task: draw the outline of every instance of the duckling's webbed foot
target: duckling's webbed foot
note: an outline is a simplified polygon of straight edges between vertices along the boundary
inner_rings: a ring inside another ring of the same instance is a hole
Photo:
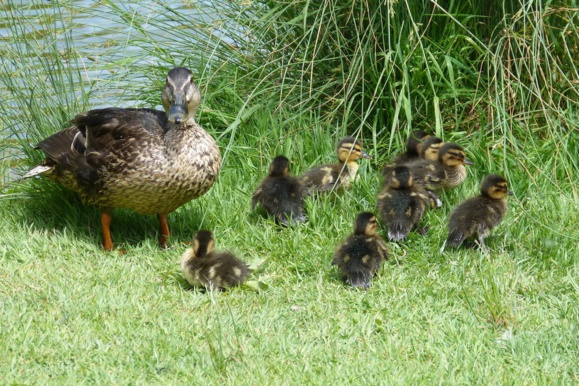
[[[435,208],[438,209],[442,207],[442,202],[438,196],[432,191],[431,190],[427,190],[427,194],[430,200],[430,204],[431,208]]]
[[[426,226],[419,227],[418,226],[417,231],[420,235],[424,236],[428,233],[430,226],[428,225],[424,225]]]

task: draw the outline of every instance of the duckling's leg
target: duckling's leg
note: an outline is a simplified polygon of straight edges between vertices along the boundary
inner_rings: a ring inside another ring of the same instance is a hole
[[[432,191],[431,190],[427,190],[427,195],[429,196],[430,200],[430,204],[431,208],[435,208],[438,209],[442,207],[442,202],[438,196]]]
[[[110,226],[112,221],[112,217],[110,213],[110,208],[101,208],[100,215],[101,213],[101,222],[103,237],[103,246],[105,251],[111,251],[113,248],[113,244],[110,232]]]
[[[159,241],[161,248],[163,248],[164,249],[168,247],[168,241],[170,234],[167,218],[167,214],[157,214],[158,219],[160,226],[160,233],[161,233]]]

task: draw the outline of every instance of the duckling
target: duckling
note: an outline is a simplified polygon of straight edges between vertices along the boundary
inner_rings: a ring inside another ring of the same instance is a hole
[[[337,152],[339,163],[325,165],[313,168],[307,171],[298,178],[306,189],[309,195],[315,192],[322,192],[341,189],[350,187],[351,182],[355,180],[359,166],[356,161],[362,158],[370,158],[372,157],[362,150],[362,142],[352,137],[345,137],[337,144]]]
[[[429,134],[421,130],[414,130],[410,135],[406,143],[406,151],[398,155],[382,168],[381,172],[382,176],[388,176],[394,167],[402,165],[406,163],[420,158],[420,150],[422,147],[422,143],[427,139],[431,137]]]
[[[389,177],[392,171],[398,166],[414,165],[413,168],[415,169],[422,165],[430,165],[433,163],[437,165],[440,148],[445,144],[439,137],[429,136],[422,142],[417,145],[418,156],[411,159],[407,159],[402,162],[392,163],[384,167],[381,172],[384,178],[382,184],[383,188],[389,185]]]
[[[111,213],[113,208],[121,207],[128,208],[142,214],[157,214],[160,225],[160,245],[165,248],[170,234],[166,215],[186,203],[206,193],[215,183],[221,167],[221,155],[216,141],[195,121],[195,115],[201,100],[200,88],[193,82],[191,70],[180,67],[169,70],[162,94],[164,112],[151,109],[117,108],[94,109],[77,115],[73,121],[73,126],[58,132],[40,142],[34,149],[41,149],[46,155],[46,159],[23,176],[23,179],[37,175],[43,175],[78,193],[86,203],[98,205],[100,209],[104,250],[114,249],[110,233]]]
[[[439,148],[438,155],[438,162],[434,162],[428,159],[422,159],[408,163],[407,165],[411,170],[415,178],[415,183],[421,184],[430,190],[448,189],[453,188],[461,184],[466,178],[467,173],[465,165],[473,165],[473,163],[467,159],[463,148],[459,145],[455,143],[446,143]]]
[[[333,256],[332,265],[337,265],[341,272],[345,280],[349,285],[363,289],[367,289],[371,285],[371,281],[382,264],[382,261],[388,259],[388,251],[385,243],[381,237],[376,233],[377,229],[377,221],[374,213],[365,212],[358,214],[354,223],[354,233],[338,246]]]
[[[304,214],[304,200],[305,190],[297,178],[290,176],[289,161],[285,156],[276,156],[270,166],[269,174],[261,183],[253,195],[252,200],[252,211],[259,202],[271,216],[272,214],[278,222],[284,225],[303,222],[307,219]]]
[[[243,283],[251,271],[247,265],[230,252],[214,252],[214,238],[212,232],[205,230],[200,230],[195,235],[192,242],[193,246],[185,251],[181,258],[181,267],[185,278],[190,285],[195,286],[202,286],[210,290],[217,289],[222,290]]]
[[[424,187],[414,184],[414,179],[412,173],[408,167],[404,166],[399,166],[394,168],[388,178],[388,184],[378,196],[378,208],[381,219],[388,227],[388,238],[392,241],[397,241],[404,240],[411,231],[416,228],[423,215],[430,200]]]
[[[449,234],[445,244],[454,248],[460,246],[465,239],[476,236],[479,246],[484,247],[484,239],[490,234],[491,230],[499,224],[506,213],[508,208],[506,196],[514,194],[508,188],[507,180],[502,176],[495,174],[491,174],[484,179],[481,185],[480,196],[475,196],[464,201],[456,207],[449,217],[448,226]]]

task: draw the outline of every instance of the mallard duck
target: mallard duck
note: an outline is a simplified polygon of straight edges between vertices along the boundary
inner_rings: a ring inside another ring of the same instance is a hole
[[[229,252],[214,252],[214,238],[212,232],[205,230],[200,230],[195,235],[192,243],[192,247],[187,249],[182,256],[181,261],[181,267],[185,278],[190,285],[195,286],[202,286],[209,290],[218,289],[222,290],[243,283],[251,271],[245,263]]]
[[[338,246],[333,256],[332,265],[337,265],[344,278],[345,282],[351,286],[366,289],[370,286],[373,278],[384,260],[388,259],[388,251],[385,243],[381,237],[376,233],[377,229],[377,222],[375,214],[368,212],[359,213],[354,223],[354,233]]]
[[[163,112],[151,109],[115,108],[96,109],[77,115],[72,122],[73,126],[56,133],[40,142],[35,149],[42,149],[46,155],[46,159],[27,173],[24,178],[39,175],[45,176],[80,194],[84,202],[100,206],[104,249],[111,250],[113,245],[110,233],[111,209],[118,207],[129,208],[141,214],[157,214],[160,225],[160,245],[165,248],[170,234],[167,219],[167,214],[207,192],[215,182],[221,168],[221,156],[216,141],[195,122],[195,114],[201,99],[200,91],[192,79],[192,72],[185,68],[173,68],[168,74],[162,94]]]
[[[480,195],[467,199],[456,207],[449,217],[448,225],[449,235],[446,241],[446,245],[453,247],[457,247],[461,245],[465,239],[476,236],[479,246],[484,247],[484,239],[490,234],[491,230],[499,224],[506,213],[508,208],[506,196],[513,194],[508,189],[508,184],[505,178],[496,174],[491,174],[484,179],[481,186]]]
[[[410,232],[416,228],[424,213],[426,208],[429,204],[430,200],[426,191],[422,186],[414,184],[414,178],[409,168],[405,166],[399,166],[394,168],[388,178],[388,184],[378,195],[378,204],[377,204],[381,219],[386,225],[388,229],[388,238],[392,241],[399,241],[405,239]]]
[[[290,175],[289,164],[289,160],[283,156],[276,156],[272,162],[269,169],[269,174],[261,183],[253,195],[252,200],[252,210],[254,210],[258,203],[271,215],[273,215],[278,222],[284,225],[289,225],[295,223],[303,222],[307,219],[304,214],[303,204],[305,191],[298,179]]]
[[[345,137],[337,144],[337,153],[339,162],[335,164],[329,164],[313,168],[308,170],[298,178],[309,194],[316,192],[322,192],[341,189],[350,187],[351,181],[355,180],[359,166],[357,160],[363,158],[370,158],[372,157],[362,150],[362,142],[352,137]]]
[[[420,150],[421,150],[423,141],[431,137],[431,135],[421,130],[413,130],[407,140],[406,145],[406,149],[403,153],[399,154],[395,157],[386,165],[382,168],[381,173],[384,177],[388,176],[392,170],[395,167],[420,158]]]

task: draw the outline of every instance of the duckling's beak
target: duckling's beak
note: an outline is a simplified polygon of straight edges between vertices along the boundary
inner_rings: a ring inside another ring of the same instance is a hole
[[[514,195],[514,192],[509,190],[507,191],[507,195]]]
[[[169,113],[168,120],[176,124],[179,124],[186,120],[188,115],[187,106],[185,95],[183,92],[175,93],[173,101],[171,104]]]
[[[362,157],[366,159],[370,159],[372,158],[368,153],[364,152],[362,152]]]
[[[475,164],[471,161],[465,158],[464,160],[464,164],[467,165],[473,165]]]

